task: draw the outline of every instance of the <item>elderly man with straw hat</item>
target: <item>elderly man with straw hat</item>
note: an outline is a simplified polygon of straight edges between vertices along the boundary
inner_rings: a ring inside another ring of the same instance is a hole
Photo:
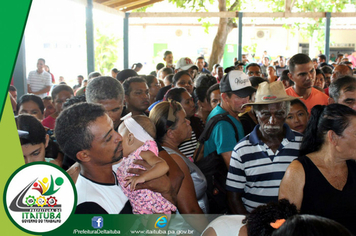
[[[246,214],[254,209],[258,206],[273,201],[278,201],[278,192],[281,181],[288,166],[294,159],[298,157],[302,136],[300,133],[293,131],[285,124],[285,120],[289,111],[290,105],[290,101],[295,99],[295,97],[288,96],[281,81],[270,83],[264,82],[259,85],[257,90],[254,103],[247,103],[242,106],[252,105],[257,117],[258,123],[252,132],[243,138],[235,147],[232,153],[226,184],[226,188],[228,191],[228,202],[231,212],[235,214]]]

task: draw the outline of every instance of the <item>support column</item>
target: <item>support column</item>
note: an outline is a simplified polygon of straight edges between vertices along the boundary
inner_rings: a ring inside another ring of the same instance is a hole
[[[242,61],[242,24],[243,12],[238,12],[238,60],[241,61]]]
[[[18,98],[27,93],[27,89],[26,72],[26,66],[25,47],[25,36],[23,36],[19,50],[14,70],[13,74],[13,78],[14,86],[15,86],[17,90]]]
[[[330,25],[331,13],[329,12],[327,12],[326,15],[325,33],[325,53],[324,53],[326,57],[326,63],[328,63],[330,56]]]
[[[124,69],[129,69],[129,15],[131,14],[126,12],[125,14],[124,23],[124,28],[123,26],[124,32]]]
[[[93,9],[93,0],[87,0],[86,15],[86,29],[87,49],[87,66],[88,74],[94,71],[95,71],[95,64],[94,45],[94,38]]]

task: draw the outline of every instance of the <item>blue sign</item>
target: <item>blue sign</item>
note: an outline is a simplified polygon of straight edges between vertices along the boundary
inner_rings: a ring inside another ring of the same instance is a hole
[[[92,219],[92,227],[96,229],[101,229],[103,226],[103,218],[100,216],[94,216]]]

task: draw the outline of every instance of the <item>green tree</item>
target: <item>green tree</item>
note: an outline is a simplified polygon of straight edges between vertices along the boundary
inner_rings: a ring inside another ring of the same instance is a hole
[[[118,44],[121,39],[120,39],[113,35],[106,35],[100,32],[99,28],[96,28],[95,39],[95,70],[100,72],[100,73],[104,75],[109,74],[110,71],[114,66],[118,59]]]
[[[213,65],[220,62],[223,56],[228,34],[237,26],[234,18],[220,18],[219,20],[218,29],[217,33],[214,39],[212,47],[211,54],[209,58],[209,69],[211,70]],[[174,3],[177,7],[181,8],[185,8],[189,4],[191,9],[197,11],[207,11],[205,4],[212,4],[216,1],[212,0],[168,0],[169,2]],[[219,12],[223,12],[230,11],[234,12],[240,9],[241,5],[241,1],[237,0],[232,1],[228,0],[218,0],[218,6]],[[208,25],[204,24],[202,25],[205,27]]]
[[[315,45],[318,51],[322,51],[325,47],[325,18],[309,18],[307,22],[303,23],[295,22],[292,26],[284,25],[285,28],[289,28],[300,34],[303,39],[315,38],[316,40]],[[296,0],[293,5],[292,12],[342,12],[346,8],[347,4],[356,4],[356,0],[320,0],[316,1],[304,0]],[[273,12],[284,12],[284,0],[271,1],[267,0],[262,0],[269,3],[269,6]]]
[[[346,4],[356,4],[356,0],[295,0],[292,12],[341,12],[346,6]],[[236,18],[219,18],[218,30],[213,42],[209,63],[210,69],[215,64],[220,62],[223,56],[228,34],[237,26],[235,22]],[[232,12],[244,10],[248,6],[254,5],[255,6],[262,2],[268,2],[268,8],[265,12],[285,12],[285,0],[260,0],[256,1],[238,0],[218,0],[218,8],[219,12],[231,11]],[[323,48],[324,38],[324,33],[321,29],[325,24],[325,20],[322,18],[310,19],[308,23],[303,24],[298,22],[294,23],[291,28],[296,30],[305,37],[312,37],[314,31],[318,31],[318,40],[317,45],[319,49]],[[179,8],[189,8],[193,11],[207,11],[206,4],[212,4],[217,1],[211,0],[167,0],[171,3],[174,4]],[[210,26],[209,22],[203,22],[202,24],[206,29]],[[253,48],[253,44],[249,46]]]

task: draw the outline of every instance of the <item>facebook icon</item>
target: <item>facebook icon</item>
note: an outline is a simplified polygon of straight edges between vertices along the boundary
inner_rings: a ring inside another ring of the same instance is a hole
[[[100,216],[94,216],[92,219],[92,227],[96,229],[101,229],[103,226],[103,218]]]

